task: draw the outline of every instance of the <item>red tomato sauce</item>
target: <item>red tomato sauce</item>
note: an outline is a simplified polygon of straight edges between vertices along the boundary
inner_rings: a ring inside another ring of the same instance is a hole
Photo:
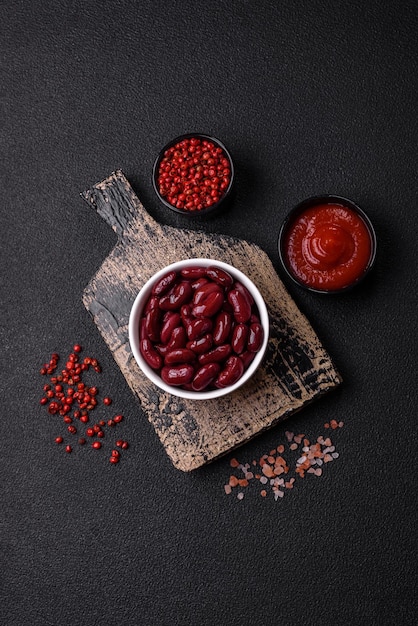
[[[308,208],[294,218],[288,227],[284,242],[283,253],[289,270],[295,278],[307,286],[314,289],[332,291],[344,289],[358,280],[367,270],[372,256],[373,248],[371,235],[366,224],[358,213],[348,207],[334,203],[324,203]]]

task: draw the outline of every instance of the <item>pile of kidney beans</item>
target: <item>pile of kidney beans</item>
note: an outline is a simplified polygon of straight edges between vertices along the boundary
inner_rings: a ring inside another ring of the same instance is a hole
[[[155,283],[140,322],[140,351],[147,364],[158,373],[166,384],[197,392],[212,389],[229,387],[239,380],[261,347],[264,334],[257,307],[248,289],[224,270],[216,266],[190,266],[177,271],[169,271]]]

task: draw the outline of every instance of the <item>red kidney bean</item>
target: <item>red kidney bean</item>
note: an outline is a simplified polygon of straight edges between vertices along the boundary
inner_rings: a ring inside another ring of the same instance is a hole
[[[231,346],[233,350],[237,355],[243,352],[246,346],[247,342],[248,335],[249,333],[247,325],[241,323],[236,325],[233,332],[231,342]]]
[[[250,364],[255,357],[256,356],[256,352],[251,352],[247,350],[248,351],[246,351],[239,355],[244,365],[244,369],[247,369]]]
[[[144,310],[144,314],[146,314],[151,310],[157,308],[159,308],[159,299],[155,296],[151,296],[148,301],[146,306]]]
[[[163,357],[168,353],[170,349],[168,345],[169,344],[155,344],[155,348],[158,353]]]
[[[193,362],[196,358],[196,354],[192,350],[185,348],[179,348],[168,351],[165,356],[164,361],[166,365],[177,364],[182,363],[184,364]]]
[[[234,281],[232,277],[229,273],[222,269],[214,266],[211,266],[206,269],[206,276],[207,276],[216,283],[220,285],[226,289],[230,289],[232,286]]]
[[[263,326],[259,323],[252,323],[249,328],[248,338],[247,345],[247,349],[251,352],[258,352],[261,346],[263,339],[264,335]]]
[[[202,354],[207,352],[211,349],[213,341],[212,336],[209,332],[201,337],[192,341],[186,342],[186,348],[190,349],[196,354]]]
[[[182,281],[174,288],[178,290],[177,295],[176,308],[177,310],[183,306],[183,305],[191,302],[193,295],[193,289],[191,283],[188,281]]]
[[[143,357],[146,362],[152,369],[157,370],[161,368],[163,362],[161,355],[157,352],[152,343],[150,339],[146,338],[141,340],[140,345],[140,350]]]
[[[160,355],[164,356],[171,350],[182,348],[186,347],[187,336],[185,328],[182,326],[180,326],[175,328],[172,332],[171,337],[168,343],[163,345],[158,343],[155,347]]]
[[[173,311],[169,311],[165,313],[163,318],[163,322],[160,333],[160,339],[161,343],[166,344],[170,340],[172,332],[176,327],[180,325],[181,317],[179,313]]]
[[[206,365],[204,365],[199,369],[198,369],[192,381],[192,389],[195,391],[201,391],[209,386],[217,377],[220,372],[221,366],[217,363],[210,363]]]
[[[156,282],[152,289],[152,295],[160,296],[167,292],[174,284],[177,278],[177,273],[174,271],[170,271],[161,278]]]
[[[192,306],[200,304],[208,298],[210,294],[215,293],[223,293],[221,287],[217,284],[212,282],[208,282],[203,285],[200,289],[196,290],[193,297]]]
[[[194,376],[194,367],[189,364],[183,364],[172,366],[168,365],[164,366],[161,370],[161,378],[166,384],[175,386],[179,386],[190,383]]]
[[[213,324],[211,319],[207,318],[201,319],[192,319],[187,323],[186,327],[187,335],[189,340],[193,340],[197,339],[202,336],[202,335],[211,331]]]
[[[237,289],[232,289],[228,294],[228,300],[232,306],[235,318],[238,323],[244,323],[248,321],[251,315],[251,306],[249,302],[245,296]]]
[[[254,313],[252,313],[252,314],[249,321],[250,324],[255,323],[261,323],[260,320],[259,316]]]
[[[160,308],[153,308],[146,314],[145,321],[145,330],[147,334],[151,341],[156,342],[160,340]]]
[[[145,323],[146,320],[144,316],[143,318],[141,318],[139,326],[139,336],[140,340],[147,338],[147,335]]]
[[[221,362],[228,358],[232,351],[231,344],[224,344],[213,349],[205,353],[206,354],[199,355],[198,360],[201,365],[204,365],[208,363],[215,362]]]
[[[180,274],[185,278],[191,280],[193,280],[201,278],[205,276],[206,272],[206,268],[201,266],[190,266],[192,267],[187,267],[180,270]]]
[[[196,291],[209,282],[207,278],[202,277],[191,283],[192,288],[195,292]]]
[[[220,345],[226,342],[229,338],[232,327],[232,318],[231,314],[226,311],[222,310],[217,316],[213,332],[213,340],[216,345]]]
[[[219,388],[224,388],[234,384],[242,375],[244,371],[244,365],[242,361],[239,356],[232,355],[228,359],[224,367],[214,382],[215,386]]]
[[[186,304],[181,307],[180,310],[181,319],[182,319],[184,325],[185,325],[192,320],[192,307],[190,304]]]
[[[167,345],[171,349],[184,348],[187,340],[187,336],[185,328],[181,326],[174,328],[171,337]]]
[[[242,293],[242,294],[248,301],[251,307],[254,303],[254,300],[251,294],[247,288],[239,281],[235,281],[233,287]]]
[[[209,294],[207,298],[203,299],[205,300],[199,304],[195,305],[192,309],[192,313],[195,317],[200,318],[210,318],[214,316],[221,308],[224,301],[224,296],[223,292],[219,291],[220,292],[214,292]]]
[[[177,310],[183,305],[190,301],[192,294],[192,288],[189,282],[183,281],[174,286],[170,292],[160,298],[159,305],[160,309],[165,311],[170,310]]]

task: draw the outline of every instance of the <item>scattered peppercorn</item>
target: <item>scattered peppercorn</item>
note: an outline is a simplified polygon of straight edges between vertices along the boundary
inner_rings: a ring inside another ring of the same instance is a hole
[[[40,404],[46,407],[49,414],[61,416],[63,421],[67,426],[67,430],[70,435],[75,435],[78,429],[73,422],[78,421],[82,424],[87,424],[89,420],[89,413],[97,407],[99,390],[97,386],[91,386],[82,380],[82,375],[92,369],[97,373],[101,373],[101,367],[97,359],[86,356],[81,363],[79,359],[79,354],[82,350],[81,344],[76,343],[65,362],[65,367],[58,375],[56,372],[60,358],[58,353],[52,353],[50,360],[39,369],[42,376],[49,375],[51,384],[43,384],[43,390],[44,394],[40,400]],[[99,438],[92,443],[93,448],[98,450],[104,446],[101,440],[105,438],[105,431],[103,430],[106,426],[114,428],[124,417],[120,414],[111,419],[101,419],[91,427],[85,429],[85,437]],[[104,396],[103,401],[104,406],[108,406],[113,402],[109,396]],[[61,445],[64,441],[64,436],[55,436],[55,443]],[[79,436],[78,443],[81,447],[87,443],[84,436]],[[116,460],[111,463],[120,462],[120,453],[116,450],[117,455],[110,457]],[[65,451],[70,454],[74,448],[70,445],[65,445]],[[122,440],[122,449],[127,449],[128,443]]]

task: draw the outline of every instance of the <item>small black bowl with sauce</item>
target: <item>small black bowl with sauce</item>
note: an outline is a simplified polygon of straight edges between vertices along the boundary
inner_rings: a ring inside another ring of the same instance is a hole
[[[288,214],[281,227],[278,240],[278,252],[283,267],[289,277],[298,285],[310,291],[325,294],[340,293],[351,289],[362,281],[370,271],[375,261],[377,244],[375,231],[370,220],[363,210],[349,199],[335,195],[322,195],[309,198],[300,203]]]

